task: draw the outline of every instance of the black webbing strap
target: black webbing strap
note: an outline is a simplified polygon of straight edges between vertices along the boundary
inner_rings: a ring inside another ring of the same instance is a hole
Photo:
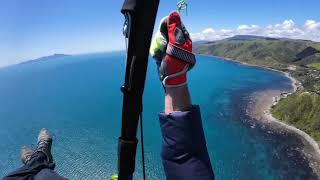
[[[123,102],[121,137],[119,138],[118,151],[118,180],[126,180],[131,179],[135,169],[135,162],[137,143],[138,142],[136,137],[139,120],[139,117],[142,111],[142,99],[146,76],[150,45],[157,12],[159,3],[159,0],[125,0],[123,7],[121,11],[127,18],[129,15],[131,22],[129,27],[127,60],[125,80],[124,86],[121,88],[124,95]]]

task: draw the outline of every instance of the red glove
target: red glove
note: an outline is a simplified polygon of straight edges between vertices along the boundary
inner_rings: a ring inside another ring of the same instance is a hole
[[[166,66],[166,72],[167,76],[163,80],[163,84],[168,87],[182,86],[182,85],[186,84],[186,72],[194,66],[195,62],[195,57],[192,51],[192,41],[188,32],[182,22],[180,16],[177,12],[174,12],[169,15],[167,22],[168,33],[169,41],[167,48],[167,54],[164,61]]]
[[[163,83],[164,87],[176,87],[181,86],[186,84],[186,72],[190,70],[194,65],[196,61],[194,54],[192,52],[192,41],[188,32],[182,22],[180,16],[177,12],[173,12],[164,20],[160,26],[158,36],[161,37],[156,37],[153,44],[153,48],[151,49],[151,53],[156,60],[159,67],[159,72],[160,78]],[[162,61],[161,57],[165,52],[161,50],[163,45],[165,45],[166,53],[165,57]]]

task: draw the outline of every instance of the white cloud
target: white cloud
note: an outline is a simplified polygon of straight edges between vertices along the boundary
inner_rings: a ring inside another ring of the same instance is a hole
[[[283,29],[287,29],[289,30],[293,28],[294,28],[295,25],[294,21],[290,19],[291,20],[286,20],[279,26]]]
[[[313,20],[307,20],[305,23],[305,28],[308,30],[320,30],[320,22],[317,22]]]
[[[215,33],[215,30],[211,28],[208,28],[204,30],[201,32],[207,34],[214,33]]]
[[[212,28],[208,28],[199,33],[192,33],[191,35],[194,41],[201,40],[218,40],[234,36],[235,35],[251,35],[271,37],[282,38],[303,39],[316,41],[320,42],[320,22],[313,20],[308,20],[301,26],[297,25],[293,20],[289,19],[282,22],[281,24],[269,25],[265,27],[261,27],[257,25],[241,25],[236,29],[226,29],[216,30]]]

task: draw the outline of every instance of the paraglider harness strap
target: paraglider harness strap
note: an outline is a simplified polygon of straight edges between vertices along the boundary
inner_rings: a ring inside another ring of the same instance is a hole
[[[129,175],[134,173],[135,169],[135,157],[138,141],[137,139],[133,140],[128,140],[122,139],[120,136],[118,144],[118,152],[123,152],[118,154],[120,162],[127,162],[125,163],[121,163],[119,165],[119,169],[125,174]],[[128,11],[124,11],[125,21],[123,27],[123,34],[125,38],[126,51],[128,54],[128,45],[130,37],[131,27],[132,23],[132,19],[131,15]],[[143,162],[142,163],[144,180],[145,178],[145,174],[144,153],[143,133],[142,116],[140,113],[140,128],[142,155]],[[124,93],[130,93],[127,91],[130,91],[132,82],[129,82],[129,87],[126,87],[122,86],[120,90]]]
[[[121,132],[118,144],[118,180],[132,180],[135,169],[135,162],[138,140],[136,139],[139,122],[140,121],[141,146],[143,171],[143,179],[145,179],[144,152],[142,117],[142,102],[147,70],[148,64],[149,51],[159,3],[159,0],[124,0],[124,3],[121,12],[125,17],[125,21],[123,31],[126,40],[127,58],[126,65],[125,82],[121,89],[123,93],[123,98]]]

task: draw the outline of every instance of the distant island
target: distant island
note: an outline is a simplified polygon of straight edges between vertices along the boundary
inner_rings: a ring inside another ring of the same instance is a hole
[[[295,79],[296,91],[293,93],[284,93],[279,98],[275,97],[271,110],[272,116],[309,134],[320,145],[320,43],[306,40],[297,40],[281,38],[274,38],[244,35],[240,35],[222,40],[209,42],[210,41],[204,41],[195,43],[194,52],[198,54],[205,55],[222,57],[226,59],[232,60],[246,64],[267,68],[269,68],[287,73]]]
[[[25,64],[37,62],[49,60],[57,59],[71,56],[72,55],[60,54],[52,54],[54,55],[46,56],[39,58],[31,60],[25,61],[18,64]]]

